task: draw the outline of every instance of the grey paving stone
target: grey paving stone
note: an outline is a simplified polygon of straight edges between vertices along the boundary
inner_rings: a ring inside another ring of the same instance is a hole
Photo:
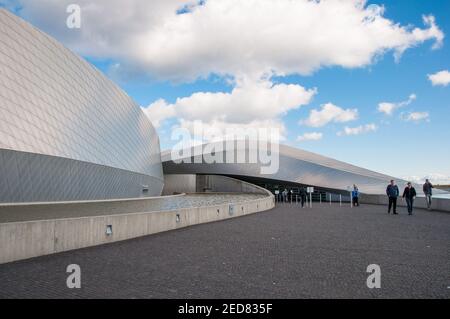
[[[322,205],[315,205],[313,209],[302,209],[294,205],[284,204],[270,211],[224,221],[201,225],[120,242],[0,265],[0,298],[7,298],[450,298],[450,214],[418,210],[410,217],[402,208],[399,216],[388,215],[385,207],[366,205],[356,208]],[[82,273],[82,289],[66,289],[66,266],[72,263],[80,264]],[[366,285],[366,269],[369,264],[378,264],[381,268],[381,289],[368,289]]]

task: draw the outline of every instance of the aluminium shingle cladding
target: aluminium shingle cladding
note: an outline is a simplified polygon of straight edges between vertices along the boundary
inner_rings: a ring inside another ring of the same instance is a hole
[[[4,9],[0,9],[0,150],[11,150],[33,154],[38,154],[64,158],[112,168],[121,169],[117,176],[123,176],[127,171],[134,176],[152,177],[151,180],[159,184],[156,189],[162,188],[163,176],[160,155],[159,139],[155,129],[137,104],[117,86],[89,63],[46,34]],[[115,179],[116,183],[120,183],[120,179]]]
[[[0,9],[0,147],[4,148],[69,158],[128,170],[162,178],[160,159],[159,139],[152,125],[136,103],[111,81],[87,62],[50,37],[4,9]]]

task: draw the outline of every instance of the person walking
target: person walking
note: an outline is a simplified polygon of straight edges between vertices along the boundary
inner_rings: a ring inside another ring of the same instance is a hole
[[[408,212],[409,215],[412,215],[413,207],[413,203],[416,196],[417,195],[416,192],[415,188],[412,186],[411,182],[408,182],[407,185],[404,190],[402,198],[406,200]]]
[[[425,182],[423,185],[423,192],[425,195],[427,206],[428,210],[431,210],[432,198],[432,188],[434,188],[434,187],[427,178]]]
[[[399,190],[397,185],[395,185],[395,181],[393,180],[391,180],[389,185],[387,186],[386,193],[389,199],[388,209],[388,213],[389,215],[392,207],[393,209],[393,214],[398,214],[396,211],[397,202],[397,198],[399,195]]]
[[[288,194],[287,189],[284,189],[283,193],[282,191],[283,202],[287,202],[287,198]]]
[[[352,200],[353,206],[359,206],[359,191],[357,186],[355,185],[353,185],[353,190],[351,194],[352,196]]]
[[[301,187],[300,189],[300,193],[301,207],[303,208],[305,204],[306,200],[307,194],[304,187]]]

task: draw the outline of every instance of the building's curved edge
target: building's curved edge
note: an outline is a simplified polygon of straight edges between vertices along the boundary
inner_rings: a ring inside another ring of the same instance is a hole
[[[278,143],[274,143],[267,142],[268,148],[271,148],[273,143],[275,145],[278,152],[281,155],[322,166],[328,168],[332,167],[338,170],[361,175],[373,178],[379,178],[381,179],[392,178],[391,176],[367,169],[322,155],[287,145]],[[206,154],[203,150],[207,145],[210,149],[212,145],[221,145],[219,144],[230,142],[230,140],[226,140],[196,145],[190,147],[191,154]],[[231,140],[234,144],[236,150],[239,151],[253,149],[254,143],[242,144],[240,140]],[[161,154],[162,163],[171,160],[171,150],[163,150]],[[253,141],[257,143],[260,141]]]
[[[406,184],[405,180],[376,172],[310,152],[279,144],[275,144],[274,154],[279,156],[279,168],[276,173],[268,175],[260,174],[262,163],[216,163],[208,164],[201,161],[188,163],[175,163],[172,159],[171,151],[166,150],[161,153],[164,174],[215,174],[238,177],[247,177],[267,179],[275,181],[288,182],[294,184],[312,186],[323,189],[327,191],[344,192],[348,193],[348,189],[354,184],[358,186],[360,191],[367,194],[385,194],[386,187],[391,179],[396,180],[399,186]],[[189,147],[183,150],[183,154],[189,154],[186,150],[190,150],[191,158],[198,159],[200,155],[208,154],[203,150],[207,145],[209,150],[213,149],[212,145],[220,145],[216,154],[223,154],[227,152],[226,147],[220,148],[221,144],[229,141],[220,141]],[[235,141],[235,151],[248,151],[252,143],[242,144]],[[417,189],[421,189],[421,185],[415,185]],[[272,144],[268,143],[269,148],[272,149]],[[181,157],[186,159],[190,156]]]
[[[159,196],[162,190],[164,181],[156,177],[107,166],[71,159],[47,155],[24,152],[6,149],[0,149],[0,177],[0,203],[39,202],[116,199]]]

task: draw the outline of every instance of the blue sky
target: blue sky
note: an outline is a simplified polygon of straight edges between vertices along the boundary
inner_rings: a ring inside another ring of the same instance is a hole
[[[442,87],[432,86],[426,75],[444,69],[450,69],[450,47],[447,36],[443,48],[431,51],[429,45],[422,45],[405,52],[399,62],[395,62],[393,56],[388,54],[376,63],[366,68],[349,70],[337,67],[321,70],[310,77],[291,77],[292,81],[298,81],[307,87],[312,85],[320,87],[320,93],[311,106],[318,105],[332,99],[336,104],[358,107],[361,113],[360,122],[371,122],[380,123],[377,132],[358,136],[338,137],[333,134],[335,127],[328,127],[323,131],[329,134],[320,141],[314,141],[306,143],[296,143],[299,147],[368,168],[398,176],[426,175],[432,173],[450,174],[450,131],[449,127],[450,111],[450,86]],[[386,8],[385,16],[403,24],[420,25],[422,14],[433,14],[445,35],[450,35],[449,1],[401,1],[382,1]],[[407,109],[418,111],[428,111],[430,115],[430,122],[411,123],[400,120],[397,114],[387,117],[377,112],[376,107],[381,101],[405,101],[410,93],[416,93],[417,99]],[[291,118],[307,116],[307,108],[301,108]],[[295,120],[286,119],[294,128]],[[380,124],[384,120],[389,120],[388,124]]]
[[[53,22],[67,15],[60,1],[45,0],[38,6],[29,1],[3,1],[3,5],[50,34],[84,57],[116,82],[138,103],[150,110],[158,99],[162,104],[161,109],[172,108],[171,116],[165,116],[158,126],[162,148],[170,147],[173,142],[169,140],[170,130],[181,118],[190,119],[186,112],[196,107],[209,108],[208,115],[200,119],[208,122],[223,100],[214,101],[217,92],[232,94],[237,89],[247,90],[249,86],[239,81],[250,82],[252,88],[267,84],[271,87],[282,84],[294,84],[289,91],[284,85],[277,94],[288,94],[283,98],[289,106],[275,104],[267,108],[285,107],[285,111],[266,116],[257,120],[274,122],[284,127],[285,142],[291,145],[373,170],[401,177],[438,176],[443,179],[450,179],[450,128],[450,85],[433,85],[427,75],[450,69],[450,46],[448,42],[450,31],[450,0],[420,1],[401,0],[391,1],[370,1],[361,9],[344,11],[349,15],[362,13],[372,4],[383,6],[382,19],[393,23],[389,30],[373,27],[376,32],[387,32],[369,46],[363,37],[359,40],[341,38],[326,27],[314,24],[321,32],[302,33],[301,26],[292,15],[284,17],[283,8],[268,7],[268,11],[280,16],[281,22],[279,30],[284,33],[273,38],[269,34],[266,45],[257,41],[250,47],[236,40],[236,44],[221,34],[211,40],[205,30],[184,32],[183,26],[191,27],[196,21],[213,24],[206,29],[225,30],[207,18],[222,8],[218,5],[214,11],[214,0],[194,6],[192,10],[184,10],[182,19],[192,19],[179,26],[172,8],[180,8],[179,0],[170,7],[147,7],[142,3],[141,12],[128,12],[129,17],[108,21],[94,26],[88,22],[95,15],[91,12],[82,17],[84,25],[79,31],[69,30]],[[330,103],[344,110],[357,110],[358,118],[347,121],[330,121],[318,127],[303,125],[313,109],[319,111],[325,103]],[[305,71],[310,66],[301,55],[315,42],[307,37],[322,37],[330,46],[318,64]],[[164,42],[155,48],[142,37],[138,42],[127,42],[130,36],[147,29],[159,31],[157,39],[169,34],[171,43]],[[434,16],[436,26],[445,37],[435,48],[439,35],[433,31],[417,36],[412,28],[428,29],[423,20],[423,15]],[[389,115],[377,110],[381,102],[397,103],[405,102],[412,93],[417,97]],[[174,27],[170,33],[165,32],[163,18],[145,17],[145,10],[161,11],[160,16],[169,15]],[[251,113],[246,112],[241,122],[238,111],[229,106],[230,112],[236,112],[225,121],[247,125],[253,122]],[[235,2],[236,26],[248,11],[264,14],[264,8],[253,11]],[[351,135],[339,134],[346,128],[355,129],[371,124],[377,128]],[[220,51],[229,51],[241,56],[255,56],[255,68],[251,60],[245,61],[234,60]],[[191,97],[199,92],[210,92],[212,104],[202,104],[200,99]],[[306,101],[294,96],[301,93],[301,88],[318,91]],[[276,42],[285,35],[285,30],[299,35],[289,48],[290,37],[282,42]],[[298,141],[298,137],[306,133],[322,134],[320,139]],[[252,41],[252,29],[245,25],[240,28],[246,41]],[[420,120],[406,120],[410,114],[428,114],[427,118]],[[347,41],[355,48],[351,53],[340,47],[340,42]],[[179,55],[158,50],[164,45],[180,51]],[[214,52],[198,46],[209,41],[216,47]],[[407,46],[399,59],[394,59],[395,52],[403,45]],[[326,22],[327,26],[346,24],[337,17],[335,21]],[[190,106],[177,105],[178,98],[186,98]],[[89,6],[89,1],[80,1],[81,13]],[[312,9],[327,17],[328,11],[324,4],[323,9]],[[299,10],[299,20],[307,7],[297,7],[291,11]],[[112,19],[107,13],[96,19]],[[112,1],[109,6],[124,6],[116,1]],[[366,53],[370,60],[357,60]],[[272,16],[266,24],[277,23]],[[197,44],[190,46],[188,39],[192,39]],[[396,30],[395,25],[401,26],[405,31]],[[98,46],[99,38],[107,44]],[[359,39],[360,33],[348,36]],[[338,56],[341,51],[350,58]],[[368,53],[367,45],[376,52]],[[139,53],[127,52],[130,47]],[[150,111],[150,116],[162,116]],[[268,29],[261,32],[279,32]],[[264,104],[258,113],[264,113]],[[403,40],[396,39],[401,33]],[[223,20],[230,26],[230,20]],[[267,69],[273,70],[268,76]]]

